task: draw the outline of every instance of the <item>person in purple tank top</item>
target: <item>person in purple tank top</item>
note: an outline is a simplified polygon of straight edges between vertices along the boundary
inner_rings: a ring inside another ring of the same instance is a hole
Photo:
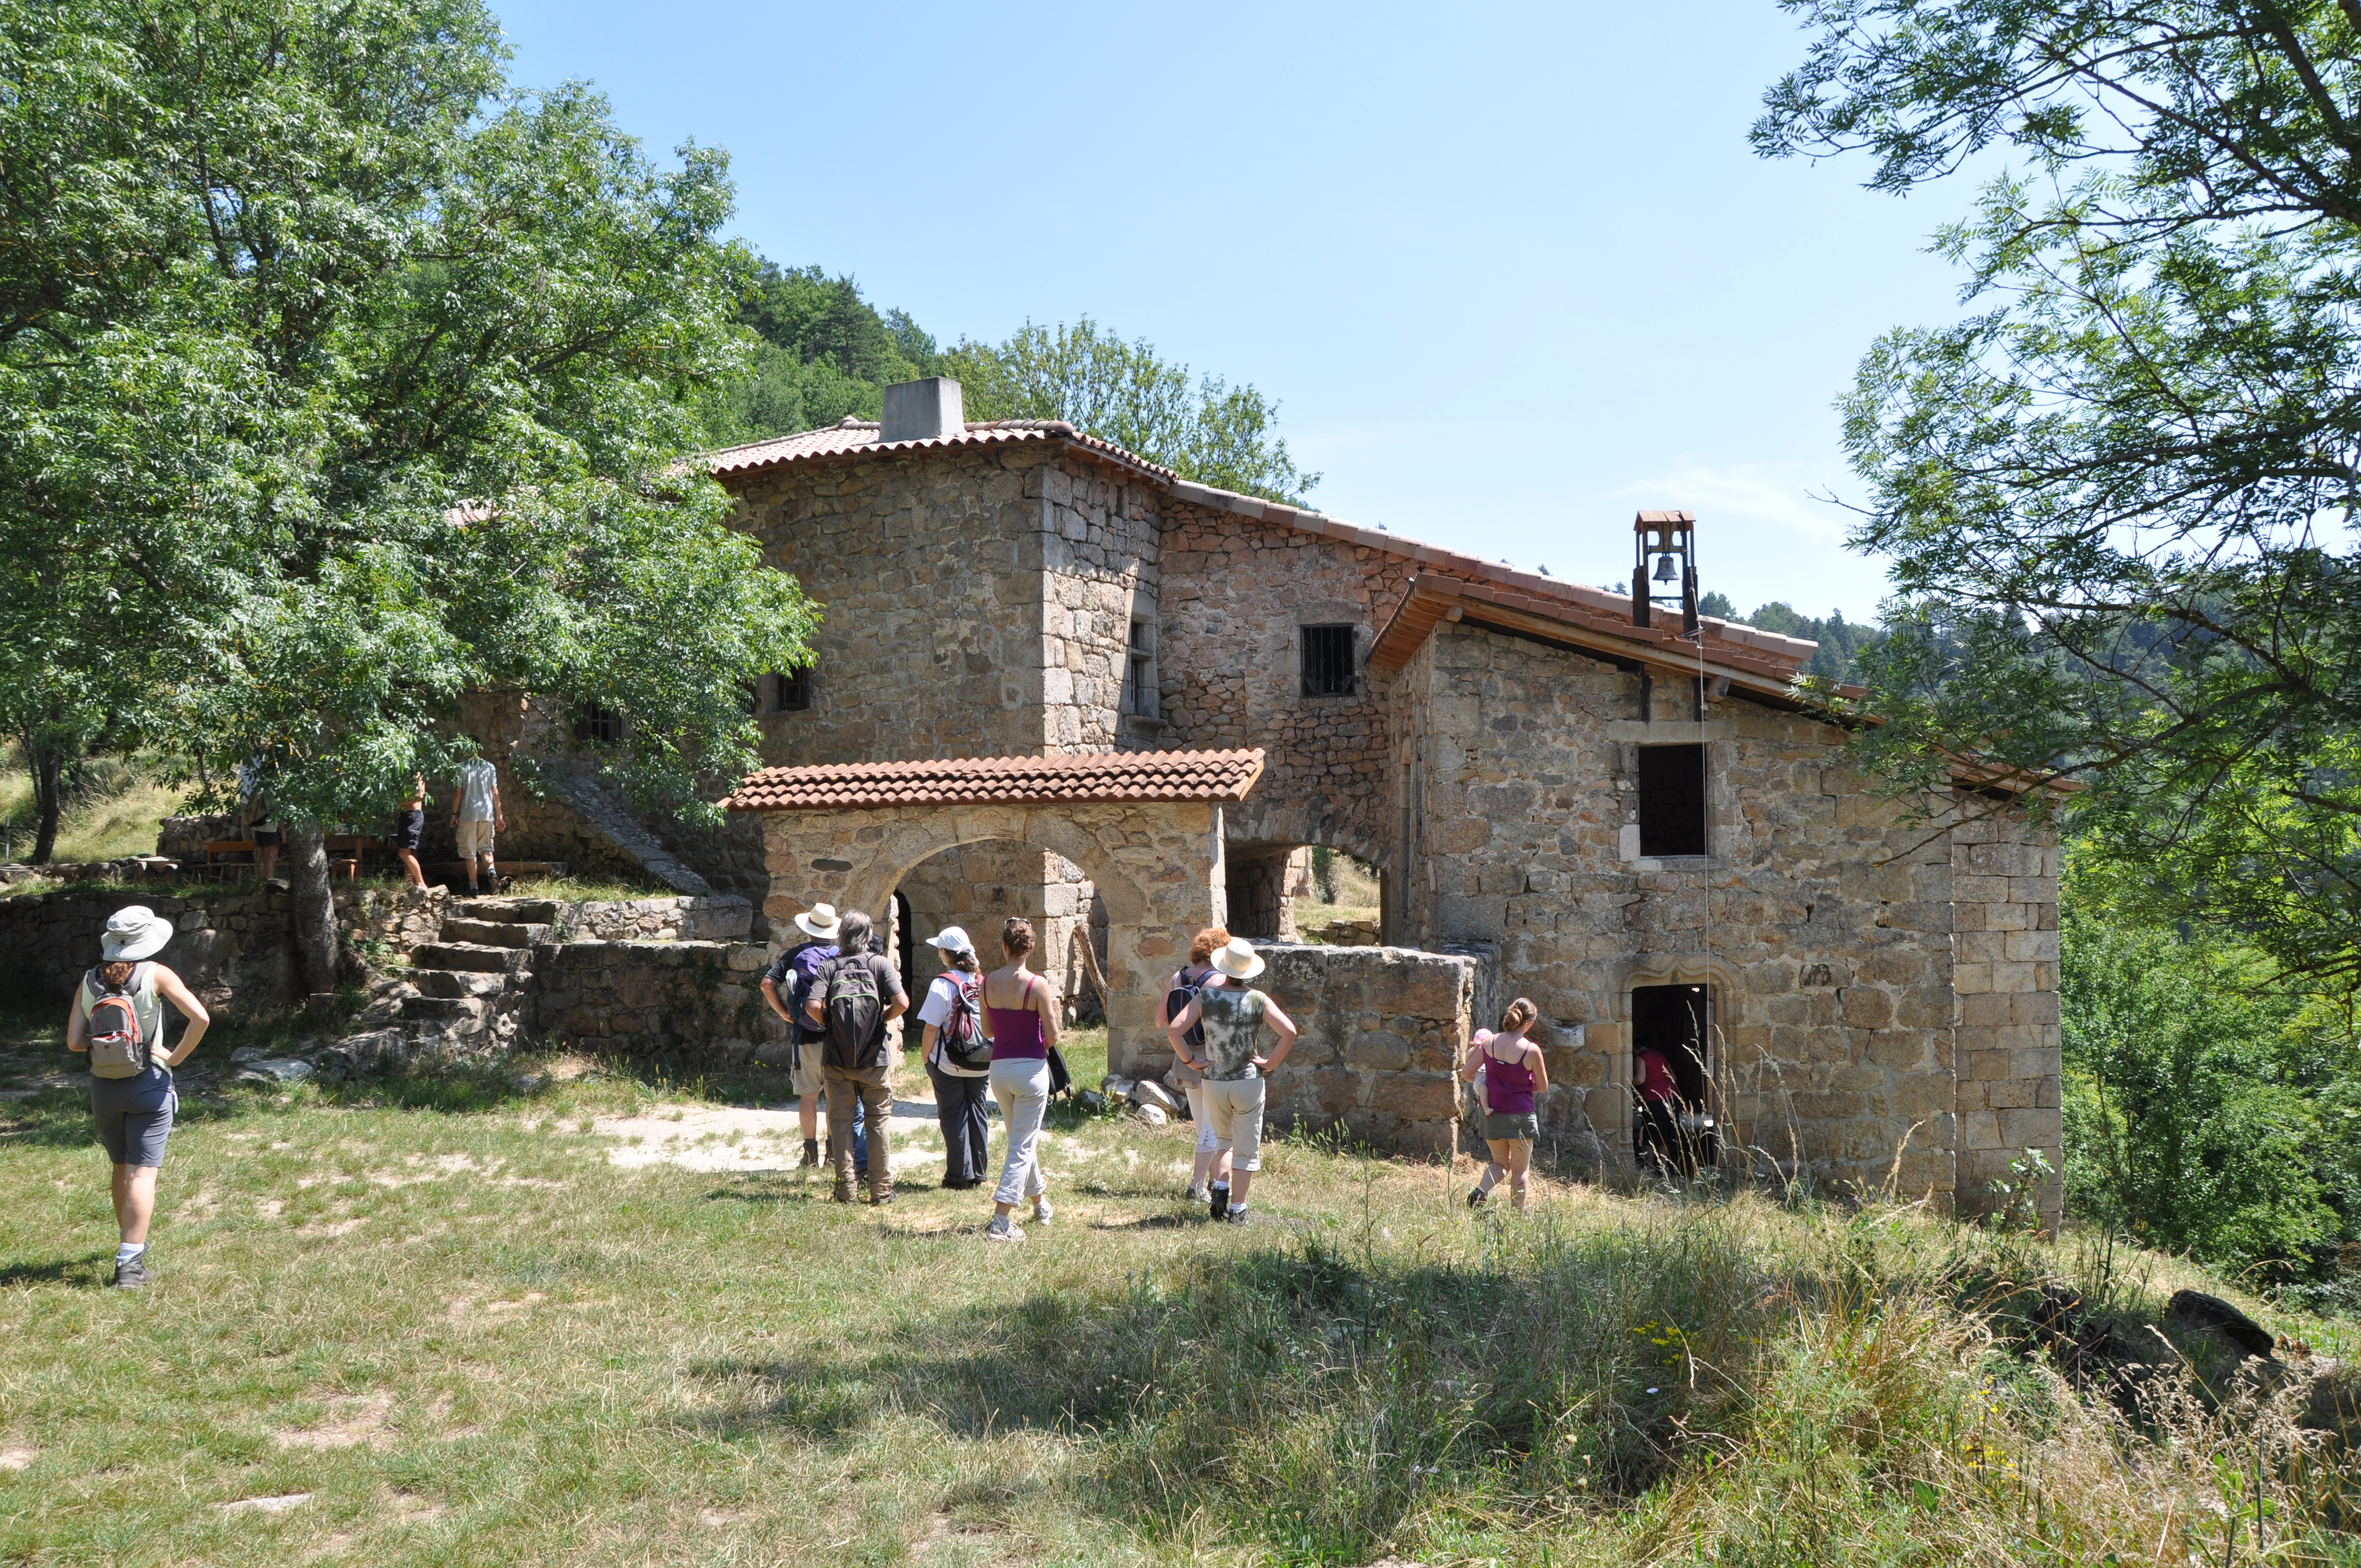
[[[1521,1212],[1528,1202],[1531,1155],[1538,1132],[1536,1096],[1548,1089],[1546,1063],[1541,1047],[1524,1036],[1537,1019],[1537,1009],[1530,1000],[1519,997],[1506,1010],[1499,1034],[1482,1033],[1471,1046],[1459,1077],[1473,1084],[1481,1072],[1482,1133],[1491,1157],[1467,1201],[1471,1209],[1484,1206],[1493,1187],[1505,1176],[1510,1182],[1514,1206]]]
[[[1005,1122],[1005,1160],[995,1199],[995,1213],[985,1233],[987,1242],[1022,1241],[1025,1234],[1011,1218],[1019,1199],[1030,1200],[1033,1223],[1049,1224],[1052,1213],[1038,1154],[1038,1136],[1051,1091],[1047,1050],[1058,1041],[1060,1002],[1050,983],[1026,966],[1037,941],[1030,922],[1013,916],[1005,921],[1000,940],[1008,963],[983,978],[983,1006],[984,1031],[993,1045],[988,1081]]]

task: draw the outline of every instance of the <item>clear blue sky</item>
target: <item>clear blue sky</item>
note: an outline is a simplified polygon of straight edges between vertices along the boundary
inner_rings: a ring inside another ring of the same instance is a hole
[[[1903,202],[1860,189],[1866,164],[1758,160],[1743,140],[1764,86],[1800,58],[1805,37],[1767,0],[1662,5],[1195,5],[1184,7],[691,4],[656,9],[596,0],[496,0],[525,86],[587,77],[610,94],[621,124],[660,151],[691,137],[733,153],[742,234],[774,259],[851,273],[876,304],[904,308],[943,342],[1088,315],[1198,368],[1252,382],[1283,402],[1280,425],[1302,466],[1324,473],[1312,504],[1349,520],[1597,584],[1629,575],[1631,514],[1642,506],[1697,510],[1704,581],[1749,610],[1766,598],[1866,619],[1883,593],[1883,567],[1841,547],[1847,515],[1812,496],[1860,499],[1830,405],[1878,332],[1955,315],[1956,274],[1923,249],[1929,230],[1967,205],[1964,185]]]

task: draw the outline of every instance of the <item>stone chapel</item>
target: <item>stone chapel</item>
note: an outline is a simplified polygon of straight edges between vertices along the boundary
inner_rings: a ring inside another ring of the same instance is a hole
[[[1259,750],[1259,775],[1218,810],[1219,912],[1238,935],[1281,938],[1310,847],[1343,850],[1380,870],[1383,943],[1400,949],[1470,948],[1496,966],[1498,1000],[1522,993],[1539,1004],[1554,1085],[1543,1123],[1610,1165],[1631,1157],[1633,1053],[1652,1042],[1677,1055],[1686,1090],[1718,1110],[1720,1142],[1832,1187],[1894,1188],[1970,1211],[2028,1147],[2059,1158],[2057,848],[1989,779],[1962,777],[1954,795],[1910,814],[1841,765],[1842,727],[1793,688],[1812,643],[1658,607],[1637,625],[1632,597],[1530,574],[1303,510],[1206,488],[1060,421],[966,422],[957,384],[938,378],[889,389],[883,422],[858,420],[711,454],[711,472],[736,499],[736,521],[825,609],[810,669],[765,676],[754,699],[774,767]],[[891,911],[906,932],[962,923],[983,941],[1011,913],[1045,926],[1048,970],[1077,991],[1076,928],[1108,946],[1091,868],[1038,841],[965,841],[901,873]],[[780,917],[819,897],[774,857],[763,867],[750,820],[708,874],[738,879]],[[1635,521],[1643,590],[1687,541],[1694,519],[1665,511]],[[1162,1042],[1139,1029],[1115,1043],[1122,1066],[1154,1069]],[[1185,933],[1156,933],[1139,951],[1166,954]],[[1621,532],[1601,529],[1600,552],[1620,557]]]

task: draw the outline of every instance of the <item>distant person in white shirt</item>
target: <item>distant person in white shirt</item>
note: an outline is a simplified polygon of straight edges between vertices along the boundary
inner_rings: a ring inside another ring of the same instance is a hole
[[[505,817],[495,765],[480,755],[480,748],[471,736],[461,738],[473,755],[459,766],[451,815],[458,851],[465,864],[470,895],[485,891],[498,892],[499,880],[494,862],[495,836],[505,828]],[[486,887],[478,888],[478,859]]]

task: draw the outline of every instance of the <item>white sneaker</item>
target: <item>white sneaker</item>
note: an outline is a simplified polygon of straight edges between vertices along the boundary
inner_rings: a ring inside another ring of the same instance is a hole
[[[1046,1225],[1050,1223],[1055,1212],[1044,1194],[1036,1197],[1031,1217],[1033,1223]]]
[[[1185,1195],[1187,1201],[1191,1203],[1209,1203],[1211,1195],[1209,1188],[1205,1184],[1199,1183],[1189,1186]]]
[[[1006,1216],[994,1218],[983,1235],[985,1241],[1001,1243],[1022,1242],[1025,1238],[1025,1232],[1010,1221]]]

